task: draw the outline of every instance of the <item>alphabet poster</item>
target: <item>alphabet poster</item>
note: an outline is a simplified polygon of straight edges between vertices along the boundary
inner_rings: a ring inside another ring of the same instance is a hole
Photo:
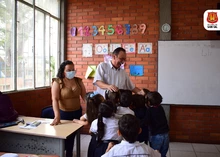
[[[112,53],[116,48],[121,47],[121,44],[110,44],[110,53]]]
[[[83,53],[83,57],[92,57],[92,44],[83,44],[83,48],[82,49]]]
[[[135,53],[136,48],[136,44],[134,43],[123,43],[122,46],[126,51],[126,53]]]
[[[138,54],[152,54],[152,43],[138,43]]]
[[[95,44],[95,54],[99,54],[97,55],[102,54],[108,54],[108,44]]]

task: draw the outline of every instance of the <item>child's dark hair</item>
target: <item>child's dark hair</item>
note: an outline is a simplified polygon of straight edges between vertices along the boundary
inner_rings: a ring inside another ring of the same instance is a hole
[[[163,98],[162,97],[159,92],[155,91],[151,92],[148,92],[147,96],[147,100],[150,104],[150,106],[156,106],[161,104]]]
[[[147,95],[148,91],[149,92],[151,91],[145,88],[143,88],[144,94],[145,95]]]
[[[99,107],[98,121],[97,125],[98,129],[98,142],[101,142],[102,137],[103,139],[104,134],[104,130],[105,126],[103,122],[103,117],[108,118],[110,118],[114,113],[114,105],[111,101],[107,100],[106,100],[100,104]]]
[[[138,109],[142,108],[145,108],[145,96],[137,94],[133,94],[135,95],[132,95],[132,106],[135,108],[140,108]]]
[[[116,112],[120,97],[119,92],[112,92],[108,90],[106,90],[105,93],[105,99],[111,101],[113,103],[114,107],[114,112]]]
[[[98,113],[99,105],[104,101],[104,97],[100,94],[96,94],[96,95],[90,97],[91,93],[90,93],[89,97],[87,94],[87,105],[86,109],[87,119],[88,123],[91,124],[93,120],[97,119],[98,115]]]
[[[129,107],[131,105],[132,101],[132,92],[129,90],[119,90],[120,92],[120,106],[125,107]]]
[[[125,54],[126,50],[124,48],[120,47],[119,47],[115,49],[112,54],[115,54],[117,57],[120,52],[121,51],[123,51]]]
[[[105,95],[105,99],[108,100],[112,101],[114,103],[118,103],[119,101],[119,92],[112,92],[108,90],[106,90]]]
[[[119,125],[119,130],[124,139],[130,143],[134,143],[137,139],[140,129],[140,123],[138,119],[134,116],[130,114],[126,114],[124,115],[120,118],[118,123]]]

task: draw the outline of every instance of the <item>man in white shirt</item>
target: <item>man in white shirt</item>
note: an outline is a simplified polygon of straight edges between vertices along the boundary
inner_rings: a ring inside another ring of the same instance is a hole
[[[120,89],[126,89],[130,90],[135,93],[142,94],[143,94],[143,91],[136,87],[135,86],[131,81],[127,73],[122,69],[120,69],[121,64],[123,64],[126,60],[126,50],[120,47],[118,48],[116,48],[112,54],[112,60],[107,63],[105,63],[103,62],[98,65],[93,82],[93,84],[97,86],[97,92],[104,96],[105,98],[105,90],[108,90],[116,92]]]
[[[107,152],[103,155],[101,156],[104,157],[128,157],[160,157],[161,155],[158,151],[154,150],[143,142],[143,143],[136,141],[138,135],[141,131],[140,125],[138,119],[134,116],[130,114],[125,114],[127,115],[123,115],[119,120],[119,127],[118,134],[122,136],[125,139],[119,144],[117,144],[114,146]]]

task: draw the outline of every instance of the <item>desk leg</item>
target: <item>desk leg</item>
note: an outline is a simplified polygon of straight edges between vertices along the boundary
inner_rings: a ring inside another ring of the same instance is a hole
[[[81,152],[79,151],[81,150],[80,147],[80,129],[79,129],[76,134],[76,138],[77,138],[76,142],[77,142],[76,155],[78,157],[80,157]]]
[[[59,156],[61,157],[65,157],[65,140],[61,139],[60,142],[60,149],[62,149],[58,152],[60,152]]]

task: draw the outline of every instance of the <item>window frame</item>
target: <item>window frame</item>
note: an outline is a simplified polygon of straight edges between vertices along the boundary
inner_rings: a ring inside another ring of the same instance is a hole
[[[11,65],[11,69],[13,69],[13,74],[10,76],[12,77],[14,86],[11,88],[13,89],[5,90],[3,89],[2,93],[3,92],[15,92],[22,91],[33,90],[41,88],[46,88],[50,87],[50,83],[49,85],[45,85],[48,81],[45,79],[43,79],[44,85],[37,87],[36,86],[36,67],[35,58],[36,49],[35,47],[36,43],[36,39],[35,32],[36,34],[35,21],[35,16],[36,10],[44,14],[44,16],[49,16],[49,23],[51,23],[51,18],[58,20],[58,28],[57,26],[58,32],[58,37],[57,44],[58,42],[57,49],[57,57],[55,61],[55,67],[59,68],[58,67],[60,64],[66,57],[64,52],[66,52],[66,23],[66,12],[67,14],[66,8],[67,0],[60,0],[58,10],[59,8],[59,17],[57,17],[51,14],[47,11],[37,6],[35,6],[35,0],[33,0],[33,4],[30,3],[26,1],[20,0],[15,0],[14,3],[13,16],[14,16],[12,24],[13,26],[13,36],[12,40],[14,41],[13,43],[12,52],[13,54],[12,59],[14,64]],[[17,82],[18,78],[17,73],[17,63],[18,65],[17,56],[17,14],[18,10],[17,5],[18,7],[18,2],[33,8],[33,69],[34,67],[33,74],[33,86],[26,88],[22,89],[18,89],[18,85]],[[51,54],[51,40],[49,40],[49,68],[51,68],[50,64],[51,62],[51,58],[50,60]],[[49,73],[49,83],[52,77]],[[43,38],[44,42],[46,41],[45,35]],[[45,60],[46,62],[45,58],[43,61],[46,66]],[[55,74],[56,74],[57,70],[56,68],[55,70]],[[49,33],[51,30],[51,28],[49,28]],[[46,21],[44,18],[44,22]]]

